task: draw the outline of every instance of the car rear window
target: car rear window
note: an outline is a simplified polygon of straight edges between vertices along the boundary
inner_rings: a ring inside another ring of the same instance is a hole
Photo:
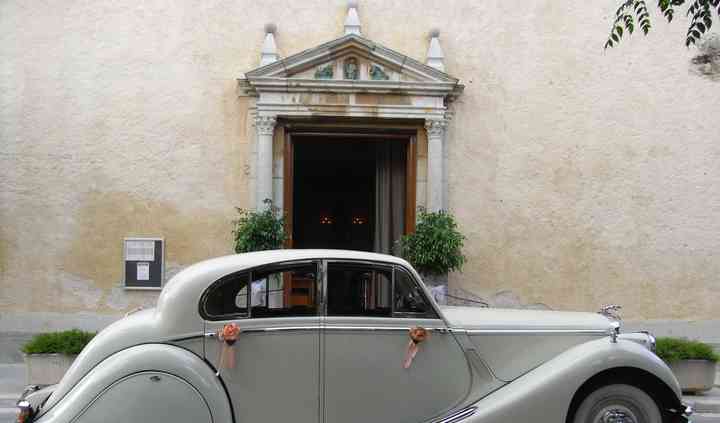
[[[220,320],[241,317],[247,317],[248,313],[248,283],[250,276],[250,272],[245,272],[227,276],[217,281],[207,290],[201,303],[201,313],[206,319],[215,320]]]
[[[218,280],[211,285],[201,299],[200,312],[206,320],[228,320],[236,318],[255,318],[309,316],[317,315],[317,294],[318,284],[316,263],[297,263],[232,274]]]

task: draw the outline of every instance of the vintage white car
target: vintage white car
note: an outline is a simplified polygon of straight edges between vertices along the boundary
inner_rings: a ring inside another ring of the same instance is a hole
[[[172,278],[163,289],[156,308],[134,313],[103,330],[84,350],[59,384],[37,390],[29,389],[20,403],[20,421],[48,423],[170,422],[174,423],[289,422],[297,423],[438,422],[656,423],[687,422],[691,410],[682,404],[679,385],[668,367],[652,352],[654,341],[650,334],[618,334],[617,323],[598,313],[509,310],[438,306],[409,263],[396,257],[362,252],[327,250],[280,250],[221,257],[193,265]]]

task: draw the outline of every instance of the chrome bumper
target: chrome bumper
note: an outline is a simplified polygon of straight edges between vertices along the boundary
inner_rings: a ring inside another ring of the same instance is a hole
[[[691,423],[691,416],[693,415],[694,411],[692,407],[684,404],[682,404],[681,410],[675,412],[675,418],[672,422],[683,423]]]

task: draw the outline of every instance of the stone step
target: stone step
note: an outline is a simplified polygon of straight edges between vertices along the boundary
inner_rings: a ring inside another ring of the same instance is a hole
[[[720,423],[720,414],[694,414],[692,417],[692,422],[695,423]]]
[[[17,395],[12,398],[0,398],[0,423],[15,423],[18,411],[16,407]]]
[[[7,398],[17,398],[26,386],[26,368],[24,364],[0,364],[0,398],[4,399]]]
[[[17,398],[15,399],[0,399],[0,409],[5,408],[15,408]]]
[[[17,410],[15,409],[0,409],[0,423],[14,423],[16,422]]]
[[[14,417],[17,415],[16,400],[0,399],[0,422],[10,421],[14,421]]]
[[[716,413],[720,414],[720,388],[715,388],[701,394],[684,396],[684,400],[688,405],[692,406],[696,413]]]
[[[0,363],[7,364],[18,364],[23,363],[23,355],[21,351],[22,346],[32,338],[32,334],[27,333],[0,332]]]

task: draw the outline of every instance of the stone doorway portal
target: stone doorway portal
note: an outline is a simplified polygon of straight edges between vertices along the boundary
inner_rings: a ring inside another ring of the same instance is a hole
[[[451,115],[449,107],[464,89],[459,80],[445,73],[437,30],[432,32],[426,65],[363,37],[355,15],[351,25],[346,24],[344,36],[282,59],[277,54],[273,27],[266,30],[260,67],[245,73],[238,81],[238,95],[253,98],[250,117],[254,118],[256,141],[253,146],[253,158],[250,173],[252,187],[251,201],[259,211],[266,207],[270,198],[286,216],[287,248],[324,244],[341,245],[309,238],[298,229],[298,246],[294,241],[294,219],[299,225],[311,218],[295,219],[294,200],[294,138],[325,136],[346,139],[355,138],[393,140],[404,143],[406,158],[406,188],[404,216],[402,227],[404,233],[414,232],[415,210],[419,206],[435,211],[447,208],[446,128]],[[377,231],[382,221],[373,221],[372,250],[392,253],[392,241],[397,238],[393,228]],[[393,238],[378,247],[378,234],[394,233]],[[367,249],[370,244],[368,238],[356,245],[345,243],[345,247]],[[319,221],[321,212],[315,209],[312,221]],[[351,7],[348,13],[352,15],[355,8]]]

